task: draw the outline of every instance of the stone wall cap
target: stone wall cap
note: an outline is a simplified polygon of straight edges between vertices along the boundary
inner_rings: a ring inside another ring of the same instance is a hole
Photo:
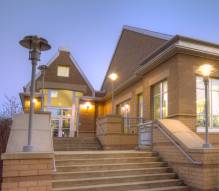
[[[209,149],[203,148],[189,149],[189,152],[194,153],[207,153],[205,154],[210,153],[219,153],[219,149],[217,148],[213,148],[215,147],[211,148],[207,148]]]
[[[27,159],[50,159],[54,158],[54,153],[52,152],[29,152],[31,153],[25,152],[20,152],[16,153],[4,153],[1,155],[1,159],[4,160],[9,160],[24,159],[24,160]]]

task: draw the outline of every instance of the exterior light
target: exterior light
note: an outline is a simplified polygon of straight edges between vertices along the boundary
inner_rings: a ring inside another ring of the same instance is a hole
[[[198,70],[202,76],[207,77],[209,77],[211,73],[212,73],[214,69],[212,65],[208,64],[203,64],[205,65],[201,65]]]
[[[112,113],[113,115],[115,111],[114,110],[114,80],[115,82],[118,78],[118,75],[116,73],[112,73],[107,77],[111,80],[112,84]]]
[[[37,63],[40,59],[40,57],[41,51],[45,51],[50,49],[51,47],[46,39],[36,36],[27,36],[23,38],[19,43],[22,47],[29,49],[29,60],[31,60],[32,64],[31,82],[30,91],[30,100],[33,100],[35,92],[35,79],[36,67]],[[24,152],[30,152],[33,150],[33,146],[31,145],[32,139],[32,120],[34,112],[34,102],[32,101],[30,101],[29,123],[28,130],[28,141],[27,145],[24,146],[23,149]]]
[[[34,105],[36,102],[37,104],[37,99],[35,97],[33,100]]]
[[[127,104],[126,104],[121,108],[123,112],[128,112],[130,108],[131,107]]]
[[[82,107],[84,107],[82,108],[88,110],[92,108],[92,104],[89,102],[85,102]]]
[[[204,64],[199,67],[198,72],[203,76],[203,80],[205,88],[205,143],[203,144],[203,148],[211,148],[211,144],[209,144],[208,139],[208,134],[209,118],[209,77],[211,73],[212,73],[214,69],[212,65],[208,64]]]
[[[109,78],[109,79],[113,81],[117,80],[118,76],[116,73],[112,73],[108,76]]]

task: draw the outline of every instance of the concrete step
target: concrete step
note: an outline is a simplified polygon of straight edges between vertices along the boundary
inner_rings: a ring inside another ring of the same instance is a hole
[[[134,191],[189,191],[189,187],[187,186],[168,186],[170,187],[158,188],[147,189],[135,190],[131,190]]]
[[[57,151],[75,151],[92,150],[100,150],[101,148],[101,147],[96,137],[78,137],[74,138],[54,138],[53,140],[54,146],[54,150]]]
[[[157,157],[151,156],[153,157],[131,157],[113,158],[107,158],[89,159],[62,159],[56,160],[56,165],[60,166],[62,165],[66,165],[83,164],[102,164],[119,163],[131,163],[148,162],[154,162],[159,161],[161,160]]]
[[[53,178],[54,180],[63,179],[70,179],[83,178],[87,178],[94,177],[95,174],[95,177],[105,177],[105,176],[109,177],[118,176],[133,175],[152,174],[161,173],[172,172],[171,168],[167,167],[156,167],[154,168],[148,168],[130,169],[123,169],[117,170],[119,169],[114,170],[110,170],[94,171],[79,172],[75,171],[71,172],[55,172],[54,176],[53,174]]]
[[[55,158],[56,160],[63,159],[90,159],[107,158],[114,158],[131,157],[146,157],[157,156],[157,154],[156,152],[146,151],[142,152],[144,151],[106,151],[88,152],[84,151],[78,152],[74,152],[76,151],[71,152],[59,151],[60,152],[55,152]]]
[[[56,164],[56,168],[58,172],[62,172],[79,171],[83,171],[100,170],[105,170],[122,169],[138,168],[155,167],[162,167],[167,166],[167,163],[163,162],[146,162],[142,163],[124,163],[110,164],[106,164],[98,165],[100,164],[84,165],[71,165],[57,166]]]
[[[174,186],[180,186],[184,183],[180,180],[176,179],[169,179],[165,180],[161,180],[149,181],[131,182],[119,183],[109,184],[105,184],[80,186],[76,186],[61,188],[53,188],[53,191],[94,191],[117,191],[125,191],[130,190],[156,188]]]
[[[86,147],[81,146],[77,147],[78,146],[72,147],[74,146],[70,147],[56,147],[55,150],[58,151],[88,151],[99,150],[102,148],[98,146],[93,147],[89,146],[89,147],[84,146]]]
[[[127,175],[123,176],[105,177],[101,177],[83,178],[69,179],[53,180],[53,188],[56,188],[77,186],[84,185],[82,186],[89,185],[108,184],[120,183],[131,182],[149,181],[156,180],[168,179],[172,179],[176,178],[176,174],[174,173],[162,173],[158,174],[154,174],[138,175]]]

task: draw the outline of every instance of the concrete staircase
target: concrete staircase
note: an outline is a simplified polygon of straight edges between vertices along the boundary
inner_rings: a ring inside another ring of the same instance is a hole
[[[92,150],[100,150],[101,148],[101,147],[96,137],[77,137],[73,138],[67,137],[65,138],[54,138],[53,140],[54,150],[57,151],[75,151]]]
[[[182,180],[178,179],[176,174],[168,167],[167,163],[161,161],[155,152],[147,151],[86,151],[64,152],[60,151],[55,154],[56,171],[53,176],[53,191],[189,191],[188,187],[184,185]]]

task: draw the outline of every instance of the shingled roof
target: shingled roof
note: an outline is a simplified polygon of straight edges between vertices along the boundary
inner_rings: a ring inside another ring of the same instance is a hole
[[[109,92],[111,89],[111,85],[109,79],[107,78],[110,73],[115,72],[118,74],[119,78],[116,82],[116,86],[127,80],[136,70],[139,66],[140,61],[148,55],[163,45],[172,38],[172,36],[143,29],[128,26],[124,26],[123,28],[113,55],[107,72],[101,88],[102,92],[103,90]]]

